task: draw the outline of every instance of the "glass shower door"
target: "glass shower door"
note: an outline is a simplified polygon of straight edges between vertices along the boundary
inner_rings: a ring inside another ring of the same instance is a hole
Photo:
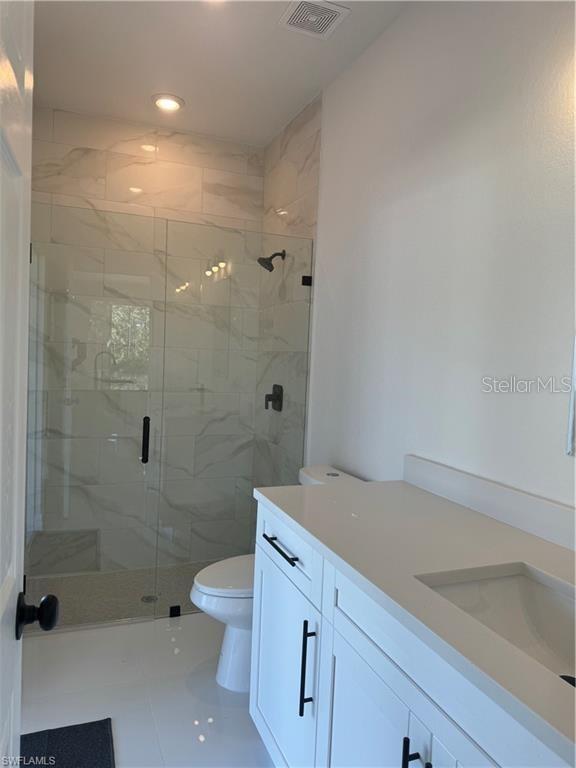
[[[32,244],[31,314],[29,386],[27,536],[26,569],[30,602],[51,591],[61,599],[61,624],[93,623],[154,614],[156,594],[157,494],[160,470],[161,422],[151,419],[149,461],[141,461],[144,417],[161,413],[164,355],[165,291],[165,222],[145,217],[53,205],[48,225]]]
[[[188,599],[195,574],[208,563],[253,551],[256,507],[252,495],[254,486],[296,484],[303,460],[312,261],[311,240],[231,228],[53,205],[36,228],[32,249],[26,574],[30,603],[51,591],[62,600],[62,624],[94,623],[196,610]],[[143,424],[150,418],[149,461],[142,462]],[[281,386],[282,410],[266,408],[267,396]]]
[[[162,468],[160,480],[158,558],[159,613],[177,604],[183,612],[193,610],[189,597],[195,574],[208,564],[221,559],[254,551],[256,507],[252,494],[254,486],[296,483],[303,457],[311,284],[309,278],[312,272],[312,244],[310,240],[207,225],[167,221],[167,266]],[[266,398],[275,384],[283,386],[283,406],[281,412],[265,407]],[[274,259],[272,272],[259,262],[281,251],[286,255]]]

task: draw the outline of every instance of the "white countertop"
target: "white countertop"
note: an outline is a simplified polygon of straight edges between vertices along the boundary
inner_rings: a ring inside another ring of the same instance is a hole
[[[566,582],[574,584],[574,552],[400,481],[348,485],[291,486],[257,489],[254,497],[280,515],[348,577],[355,576],[360,586],[371,586],[371,597],[381,601],[382,605],[472,682],[485,690],[509,713],[560,755],[567,755],[574,741],[574,689],[538,662],[418,580],[415,576],[433,572],[523,562]]]

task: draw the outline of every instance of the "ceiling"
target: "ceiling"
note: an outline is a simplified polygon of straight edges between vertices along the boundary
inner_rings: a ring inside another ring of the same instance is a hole
[[[53,2],[44,0],[35,4],[35,104],[156,124],[160,124],[258,145],[265,144],[351,62],[394,20],[403,5],[398,2],[348,1],[351,12],[328,40],[316,39],[278,26],[288,2],[197,1],[107,2]],[[181,96],[187,104],[177,115],[161,115],[151,102],[152,93],[167,92]]]

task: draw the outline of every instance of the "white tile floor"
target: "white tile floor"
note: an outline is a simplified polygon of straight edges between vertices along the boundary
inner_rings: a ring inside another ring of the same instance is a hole
[[[219,687],[214,678],[223,626],[202,613],[176,618],[26,637],[24,643],[22,729],[24,733],[108,717],[112,718],[117,768],[174,767],[266,768],[272,764],[248,713],[248,695],[230,693]]]

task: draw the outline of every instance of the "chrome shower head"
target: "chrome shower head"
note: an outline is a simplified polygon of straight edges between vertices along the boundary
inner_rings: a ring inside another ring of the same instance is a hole
[[[274,253],[268,257],[261,257],[257,259],[258,264],[259,264],[265,269],[270,272],[274,271],[273,259],[279,256],[281,257],[282,261],[284,261],[286,257],[286,251],[282,249],[282,251]]]

